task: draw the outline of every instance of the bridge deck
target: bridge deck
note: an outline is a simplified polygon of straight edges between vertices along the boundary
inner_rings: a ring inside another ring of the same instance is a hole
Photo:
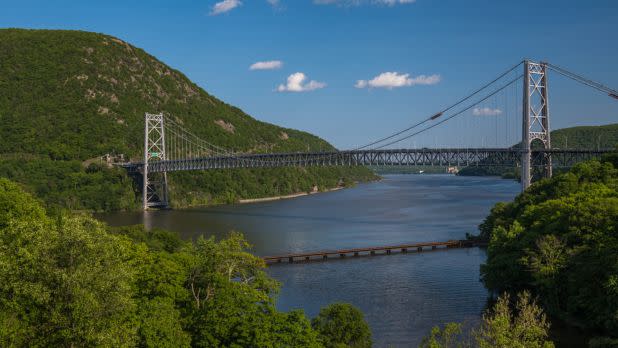
[[[285,260],[291,263],[298,261],[324,261],[328,260],[329,256],[333,256],[343,258],[350,256],[358,257],[362,255],[375,255],[378,253],[389,255],[394,252],[398,252],[405,253],[409,251],[414,251],[421,252],[427,248],[431,248],[431,250],[435,250],[439,248],[452,248],[473,247],[482,245],[482,243],[466,240],[452,240],[441,242],[427,242],[395,245],[371,247],[319,251],[300,253],[293,253],[274,256],[266,256],[261,258],[267,263],[280,263]]]
[[[419,149],[358,150],[346,151],[294,153],[247,154],[231,156],[219,156],[195,158],[159,160],[148,161],[148,169],[149,173],[232,168],[264,168],[298,166],[417,166],[421,165],[450,166],[519,166],[522,156],[521,150],[513,148],[445,148],[432,149],[425,148]],[[592,150],[570,149],[532,149],[531,154],[532,165],[543,165],[546,158],[551,157],[554,167],[569,167],[576,163],[596,157],[612,150],[606,149]],[[140,162],[122,164],[130,171],[137,172],[142,170],[144,163]]]

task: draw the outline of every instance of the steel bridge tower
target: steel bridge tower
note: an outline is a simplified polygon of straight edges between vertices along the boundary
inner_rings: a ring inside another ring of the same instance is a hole
[[[531,158],[531,148],[534,141],[535,145],[540,143],[544,149],[551,149],[551,145],[548,101],[547,66],[546,62],[537,63],[526,60],[524,62],[523,102],[522,157],[521,161],[522,165],[521,182],[523,191],[531,185],[531,171],[532,167]],[[542,158],[545,177],[551,177],[552,173],[552,168],[551,155],[547,154]]]
[[[142,175],[143,177],[143,209],[146,210],[151,207],[168,208],[168,195],[167,172],[149,174],[148,170],[149,162],[166,160],[165,141],[164,116],[162,113],[158,114],[153,114],[145,113],[144,163]]]

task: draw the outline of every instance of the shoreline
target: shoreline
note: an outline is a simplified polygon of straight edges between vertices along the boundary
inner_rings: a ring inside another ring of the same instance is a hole
[[[322,193],[332,192],[344,189],[346,187],[337,187],[322,191],[300,192],[292,194],[286,195],[275,196],[258,198],[248,199],[239,199],[236,204],[247,204],[267,202],[281,200],[291,199],[306,196]]]

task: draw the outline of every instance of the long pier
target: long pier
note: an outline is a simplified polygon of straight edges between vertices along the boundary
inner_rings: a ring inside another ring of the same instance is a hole
[[[299,253],[293,253],[274,256],[266,256],[261,258],[268,264],[281,263],[285,261],[291,263],[298,262],[321,261],[326,261],[330,258],[339,258],[384,255],[390,255],[394,253],[422,252],[426,250],[431,250],[455,248],[465,248],[483,246],[486,244],[480,242],[468,240],[450,240],[442,242],[427,242],[407,244],[358,248],[319,251]]]

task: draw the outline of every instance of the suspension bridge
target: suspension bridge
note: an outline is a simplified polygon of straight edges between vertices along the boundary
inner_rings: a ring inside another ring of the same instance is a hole
[[[492,166],[517,167],[521,172],[521,181],[523,191],[530,185],[535,172],[544,177],[551,177],[554,168],[567,168],[579,162],[594,158],[613,150],[600,148],[563,148],[551,147],[548,74],[550,70],[618,100],[618,91],[550,63],[524,60],[473,92],[438,112],[408,127],[359,147],[350,150],[283,153],[239,153],[211,143],[196,135],[177,121],[162,114],[145,114],[144,153],[143,161],[122,164],[126,169],[142,177],[143,209],[168,207],[167,173],[176,171],[211,170],[229,168],[257,168],[323,166]],[[413,139],[426,139],[434,131],[434,147],[406,148],[400,146]],[[435,134],[437,130],[448,136],[440,139],[440,147]],[[444,146],[456,142],[455,146]]]

